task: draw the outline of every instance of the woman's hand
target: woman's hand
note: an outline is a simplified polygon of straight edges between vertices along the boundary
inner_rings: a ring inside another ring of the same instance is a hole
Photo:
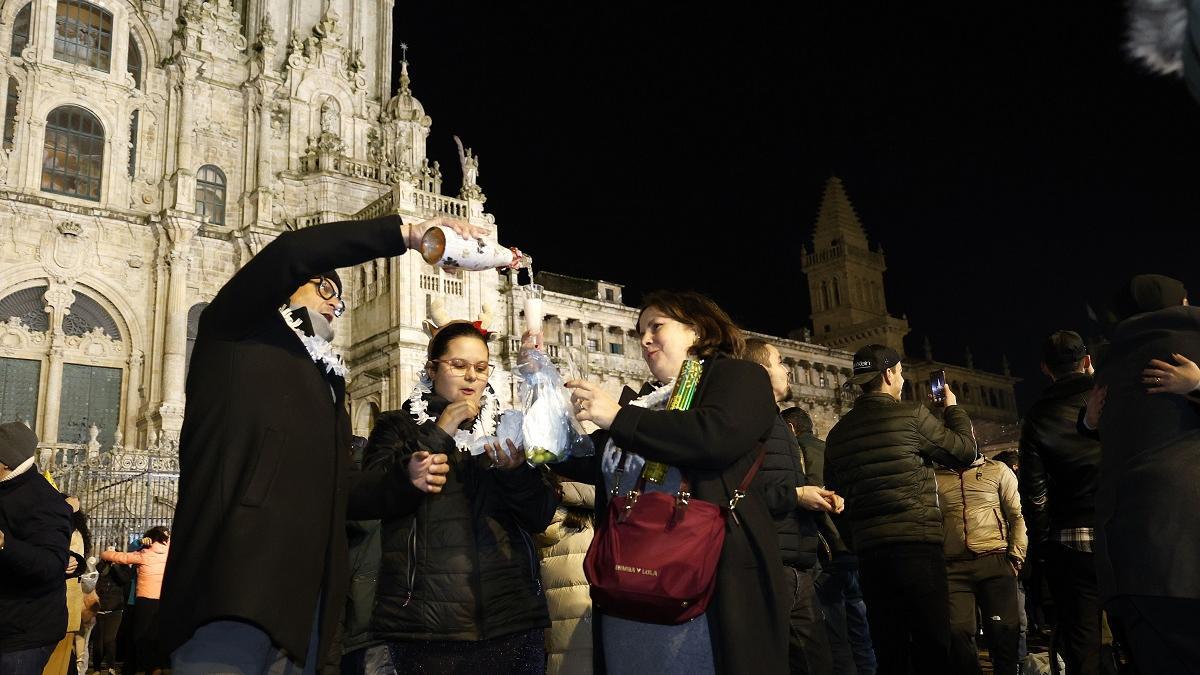
[[[1172,356],[1177,365],[1173,365],[1158,359],[1151,360],[1146,369],[1142,371],[1142,383],[1149,386],[1147,394],[1170,393],[1183,395],[1200,388],[1200,365],[1175,352]]]
[[[576,412],[576,418],[580,421],[591,421],[602,429],[609,429],[620,409],[618,402],[601,389],[598,385],[580,380],[573,380],[566,383],[566,387],[572,390],[571,400]]]
[[[437,425],[447,434],[453,436],[455,432],[464,421],[473,419],[479,414],[480,410],[478,403],[470,400],[462,400],[449,404],[437,420]]]
[[[409,460],[407,467],[410,480],[417,489],[427,493],[434,494],[441,492],[443,486],[447,480],[446,476],[449,472],[448,457],[444,454],[432,454],[424,450],[413,453]]]
[[[484,448],[487,454],[492,461],[494,468],[498,468],[504,470],[510,470],[521,466],[525,461],[525,454],[523,449],[516,446],[511,439],[505,439],[508,446],[508,451],[503,450],[499,441],[492,443],[485,444]]]

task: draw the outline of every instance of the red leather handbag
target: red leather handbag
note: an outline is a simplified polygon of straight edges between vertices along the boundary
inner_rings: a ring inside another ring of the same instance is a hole
[[[691,498],[689,481],[684,477],[676,495],[660,492],[644,493],[646,478],[640,477],[634,489],[624,496],[618,493],[627,458],[623,450],[610,496],[607,522],[596,534],[585,557],[584,571],[591,588],[592,603],[603,614],[654,624],[679,624],[703,614],[709,605],[715,585],[716,570],[723,544],[727,516],[737,525],[736,507],[763,462],[766,448],[760,448],[757,457],[726,507]]]

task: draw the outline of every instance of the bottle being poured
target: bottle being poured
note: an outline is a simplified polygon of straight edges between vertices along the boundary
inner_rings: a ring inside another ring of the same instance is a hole
[[[489,242],[482,237],[465,238],[439,224],[427,229],[421,237],[420,252],[424,260],[432,266],[456,268],[471,271],[480,271],[488,269],[521,269],[529,258],[516,247],[503,247]]]

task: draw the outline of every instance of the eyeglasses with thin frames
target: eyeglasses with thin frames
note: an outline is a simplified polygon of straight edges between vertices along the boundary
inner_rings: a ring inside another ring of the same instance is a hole
[[[476,376],[482,379],[488,379],[494,369],[493,365],[487,362],[483,362],[471,363],[463,359],[456,359],[434,359],[429,362],[435,364],[441,363],[445,364],[452,375],[458,377],[464,376],[469,368],[473,369]]]

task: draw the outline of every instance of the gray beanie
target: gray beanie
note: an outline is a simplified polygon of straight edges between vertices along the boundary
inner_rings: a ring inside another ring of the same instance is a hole
[[[0,425],[0,462],[11,469],[15,469],[35,454],[38,439],[34,432],[22,422],[9,422]]]

